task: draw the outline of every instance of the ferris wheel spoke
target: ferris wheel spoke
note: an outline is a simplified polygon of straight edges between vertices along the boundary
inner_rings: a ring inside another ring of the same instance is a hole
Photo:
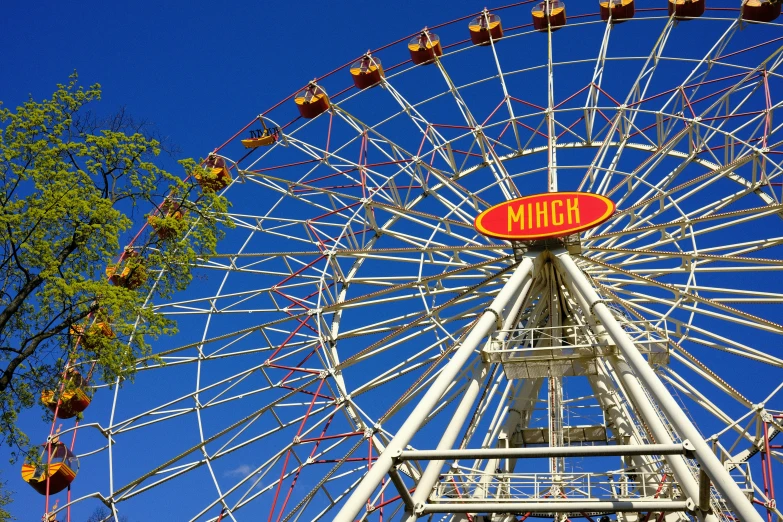
[[[490,169],[506,199],[512,199],[521,195],[512,178],[499,158],[491,141],[477,121],[461,94],[460,89],[452,80],[446,69],[443,59],[436,59],[435,63],[447,85],[449,91],[454,99],[467,127],[466,129],[473,137],[471,148],[475,145],[479,147],[482,161]],[[497,67],[500,68],[493,42],[491,44]],[[510,101],[507,106],[510,108]]]
[[[774,356],[704,328],[699,327],[691,322],[685,322],[664,312],[647,307],[640,303],[626,300],[620,296],[607,286],[599,282],[602,291],[608,294],[619,304],[626,307],[639,319],[643,320],[645,316],[657,318],[654,323],[659,332],[663,328],[672,335],[680,338],[680,342],[688,341],[714,349],[753,360],[770,366],[783,367],[783,360]],[[684,351],[680,345],[676,344],[676,349],[678,349],[694,363],[701,364]],[[675,329],[665,327],[666,323],[671,323]],[[705,338],[698,338],[698,334],[705,336]]]
[[[736,255],[715,255],[685,251],[665,251],[650,249],[618,248],[603,247],[590,247],[590,252],[615,253],[619,255],[612,257],[602,257],[603,262],[611,261],[620,266],[628,266],[636,264],[645,264],[662,260],[673,259],[685,260],[697,263],[699,267],[705,265],[704,261],[722,261],[777,266],[783,267],[783,261],[777,259],[767,258],[743,257]],[[633,258],[621,254],[633,254]]]
[[[607,186],[611,177],[610,173],[616,169],[628,138],[623,137],[617,145],[617,150],[597,188],[593,186],[598,176],[597,171],[601,170],[608,156],[610,139],[620,127],[623,116],[620,112],[617,112],[611,123],[610,127],[607,131],[606,136],[595,155],[593,160],[579,186],[579,190],[585,189],[592,192],[601,193]],[[625,105],[634,106],[644,99],[657,69],[667,41],[674,26],[673,19],[670,18],[663,28],[641,70],[624,101]]]
[[[749,433],[747,428],[743,429],[738,423],[714,404],[687,379],[677,373],[670,368],[666,368],[663,376],[664,380],[683,394],[726,425],[728,429],[734,431],[738,436],[734,444],[735,448],[739,442],[744,441],[753,444],[756,442],[755,437]],[[752,409],[747,413],[753,413]]]
[[[603,81],[603,77],[606,64],[606,60],[613,24],[607,23],[605,27],[604,32],[596,59],[592,78],[589,84],[587,96],[584,107],[585,135],[584,141],[588,144],[592,142],[593,131],[599,98]]]
[[[629,236],[624,242],[614,242],[613,248],[626,248],[630,245],[649,237],[655,232],[659,232],[664,238],[635,248],[645,250],[651,250],[689,238],[694,238],[748,223],[754,220],[770,216],[781,212],[783,205],[771,205],[710,215],[703,217],[679,219],[658,225],[649,225],[633,229],[636,235],[631,237],[630,229],[599,234],[592,236],[593,241],[600,239]],[[697,225],[711,221],[723,221],[718,224],[703,228],[696,228]],[[667,232],[667,229],[675,228],[675,232]]]
[[[583,257],[581,259],[600,266],[618,274],[624,275],[632,280],[661,288],[670,291],[675,296],[677,302],[693,302],[695,306],[681,305],[684,310],[689,310],[704,314],[711,314],[732,321],[777,333],[783,333],[783,326],[773,322],[754,315],[728,306],[697,294],[689,292],[685,293],[669,284],[647,277],[595,260]],[[704,304],[726,313],[710,312],[696,307],[696,303]],[[649,297],[658,301],[658,298]]]
[[[726,117],[722,116],[718,112],[724,105],[728,107],[729,96],[735,92],[743,82],[753,80],[758,70],[753,70],[748,73],[743,80],[732,88],[727,90],[695,119],[687,119],[683,116],[669,116],[671,121],[681,120],[686,126],[658,148],[658,157],[670,154],[679,143],[686,137],[689,147],[688,161],[692,161],[701,150],[712,151],[708,145],[709,140],[716,136],[722,136],[721,127],[725,125],[729,118],[737,114],[738,110],[751,98],[750,94],[746,95]],[[621,198],[620,203],[624,202],[636,188],[642,186],[641,182],[649,176],[657,162],[650,162],[653,156],[644,163],[650,163],[652,167],[647,167],[646,173],[637,176],[638,180],[635,184],[630,182],[628,189]],[[664,189],[673,182],[682,170],[684,165],[665,177],[655,186],[655,190]],[[717,128],[705,124],[713,110],[721,122]],[[617,184],[607,195],[616,192],[622,184]],[[758,86],[760,82],[756,81],[750,85]],[[682,97],[687,100],[685,93],[681,90]],[[650,190],[642,199],[650,196]],[[699,133],[701,128],[708,132]],[[745,151],[740,151],[741,156]],[[759,115],[756,119],[761,119]]]

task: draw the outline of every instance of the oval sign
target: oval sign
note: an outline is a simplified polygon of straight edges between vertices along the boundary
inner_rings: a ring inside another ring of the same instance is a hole
[[[601,195],[584,192],[553,192],[532,195],[508,201],[495,205],[481,213],[474,221],[474,226],[479,233],[495,238],[513,240],[532,240],[562,237],[589,229],[606,221],[614,212],[616,207],[613,201]]]

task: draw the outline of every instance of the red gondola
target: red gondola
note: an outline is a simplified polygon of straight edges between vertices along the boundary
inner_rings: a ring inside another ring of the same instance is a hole
[[[228,169],[228,165],[224,158],[214,155],[210,155],[205,162],[205,168],[208,172],[208,176],[204,176],[200,173],[195,173],[195,178],[199,184],[203,189],[215,191],[221,190],[230,184],[232,177]]]
[[[89,405],[91,401],[91,397],[86,387],[86,383],[80,374],[76,370],[70,369],[66,371],[66,378],[58,400],[58,393],[54,390],[44,390],[41,394],[41,402],[54,414],[56,410],[56,416],[61,419],[69,419],[84,411]]]
[[[547,31],[549,27],[553,31],[565,25],[567,21],[566,14],[565,3],[558,0],[549,0],[538,3],[532,10],[533,25],[535,30],[542,31]]]
[[[475,45],[489,45],[493,40],[497,40],[503,37],[503,31],[500,17],[485,10],[481,14],[472,20],[469,25],[471,40]]]
[[[67,488],[70,483],[74,480],[79,469],[79,460],[63,443],[55,439],[50,443],[44,444],[39,463],[24,462],[21,472],[23,480],[29,484],[38,492],[43,495],[47,495],[47,477],[48,479],[48,494],[55,494]]]
[[[668,7],[668,12],[670,16],[673,14],[678,18],[684,18],[684,19],[700,17],[705,11],[706,5],[706,0],[669,0]]]
[[[783,3],[781,0],[745,0],[742,6],[742,19],[749,22],[772,22],[780,16]]]
[[[430,63],[434,61],[437,56],[442,56],[443,52],[440,43],[439,37],[435,34],[429,32],[425,29],[419,36],[415,37],[409,41],[408,46],[412,61],[417,65]]]
[[[350,71],[355,85],[358,89],[364,89],[378,84],[384,76],[383,68],[382,68],[380,59],[370,56],[369,53],[351,65]]]
[[[330,106],[328,97],[325,91],[314,83],[312,83],[303,90],[298,93],[295,98],[295,102],[302,117],[309,119],[314,118],[327,110]]]
[[[635,11],[634,0],[600,0],[600,11],[601,19],[605,21],[609,20],[611,14],[612,22],[619,23],[627,19],[633,18]]]

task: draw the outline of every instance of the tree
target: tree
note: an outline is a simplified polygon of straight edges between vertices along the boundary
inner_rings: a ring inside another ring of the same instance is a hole
[[[86,522],[113,522],[116,520],[111,513],[107,509],[103,507],[99,507],[93,512]],[[128,517],[125,515],[119,515],[119,522],[128,522]]]
[[[136,122],[122,111],[107,120],[96,117],[90,108],[100,100],[100,85],[80,86],[75,72],[66,85],[58,85],[51,98],[38,102],[31,98],[14,111],[0,107],[0,439],[14,448],[14,456],[27,447],[28,439],[15,423],[22,409],[33,407],[43,390],[57,390],[68,367],[76,364],[82,378],[112,382],[132,377],[138,360],[151,357],[150,340],[174,331],[175,325],[146,305],[148,295],[165,297],[188,286],[194,261],[214,254],[227,202],[214,191],[217,169],[203,169],[192,159],[182,160],[184,179],[157,166],[162,142],[150,135],[147,122]],[[122,237],[143,227],[145,219],[149,223],[117,262]]]
[[[6,489],[6,481],[0,481],[0,522],[9,522],[16,519],[7,511],[6,506],[12,502],[13,498],[13,492]]]

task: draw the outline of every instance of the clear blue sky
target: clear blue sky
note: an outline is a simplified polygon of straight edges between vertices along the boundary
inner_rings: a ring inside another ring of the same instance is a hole
[[[425,25],[435,25],[483,9],[483,3],[454,0],[373,2],[342,1],[334,2],[236,2],[225,5],[218,2],[137,2],[120,5],[112,2],[54,3],[7,2],[0,12],[0,68],[3,72],[0,95],[4,105],[12,108],[31,94],[36,100],[50,95],[56,83],[64,83],[76,69],[83,84],[101,83],[104,98],[98,110],[109,113],[123,104],[134,117],[150,120],[182,150],[184,156],[203,157],[251,119],[311,79],[329,71],[366,51],[420,30]],[[37,521],[43,509],[43,499],[19,481],[17,464],[3,467],[3,477],[18,494],[11,511],[22,521]],[[178,520],[177,502],[187,502],[187,494],[165,505],[141,506],[125,512],[132,522],[156,519]],[[143,439],[134,440],[138,450],[167,454],[166,436],[173,436],[163,428],[146,432]],[[165,383],[155,382],[151,393],[168,392],[168,385],[174,382],[175,392],[184,394],[192,388],[192,379],[172,369]],[[23,417],[23,426],[34,440],[48,430],[36,412]],[[83,471],[77,496],[103,487],[104,476],[90,478]],[[592,1],[570,0],[569,14],[596,12]],[[569,80],[563,77],[557,87],[570,94],[584,85],[585,77]],[[639,48],[649,51],[650,43],[629,32],[630,24],[623,28],[629,47],[639,38]],[[593,40],[587,48],[570,41],[572,51],[594,56],[599,44]],[[88,412],[106,411],[110,394],[102,393]],[[86,519],[91,509],[74,509],[74,522]],[[682,38],[682,43],[701,50],[704,42]],[[636,2],[645,6],[665,6],[663,0]],[[127,464],[133,473],[146,471],[142,463],[137,470],[130,458]],[[621,81],[625,75],[620,70],[610,79]],[[723,0],[719,5],[734,6],[738,1]],[[196,437],[193,432],[173,437]],[[204,493],[214,499],[214,488]],[[221,419],[213,419],[214,426],[221,426]],[[249,463],[260,465],[261,457]],[[190,495],[201,493],[196,486]],[[340,82],[347,86],[347,75]]]

